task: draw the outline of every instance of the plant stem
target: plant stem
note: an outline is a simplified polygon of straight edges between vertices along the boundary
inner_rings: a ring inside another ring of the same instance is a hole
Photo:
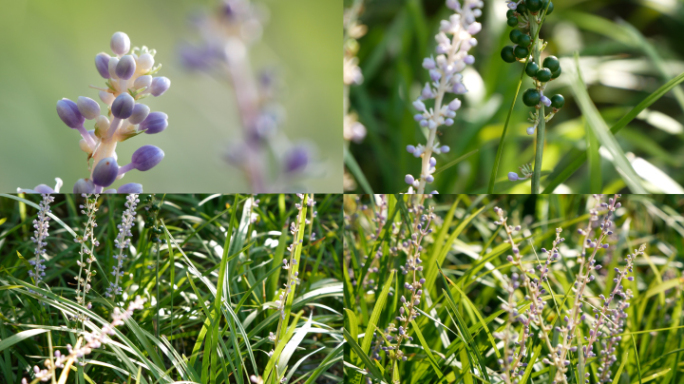
[[[545,120],[544,103],[539,103],[538,116],[539,122],[537,128],[537,132],[534,169],[531,184],[531,193],[538,194],[540,190],[540,181],[543,152],[545,140]],[[541,64],[540,56],[543,43],[540,39],[536,38],[536,43],[533,48],[534,50],[533,55],[536,63]],[[536,18],[531,17],[529,21],[532,35],[538,36],[539,30],[541,28],[541,24],[537,22]]]

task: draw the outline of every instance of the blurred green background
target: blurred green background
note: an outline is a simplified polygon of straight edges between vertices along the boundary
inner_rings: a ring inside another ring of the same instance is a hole
[[[115,2],[0,0],[0,170],[0,192],[16,192],[16,187],[31,188],[41,183],[54,186],[54,177],[61,177],[65,183],[63,191],[70,192],[75,181],[87,175],[86,159],[78,144],[80,136],[61,122],[55,110],[56,101],[64,97],[74,100],[81,95],[99,100],[96,90],[90,89],[89,85],[101,86],[103,81],[95,69],[94,56],[101,51],[110,52],[109,41],[115,31],[124,31],[131,37],[131,46],[147,46],[157,50],[156,62],[164,64],[158,75],[169,77],[173,85],[164,96],[144,100],[153,109],[169,114],[169,127],[165,132],[155,135],[142,135],[120,144],[118,152],[121,163],[128,163],[133,152],[143,144],[157,145],[165,151],[166,157],[160,165],[148,172],[130,172],[124,182],[141,182],[147,192],[248,192],[248,185],[240,172],[222,161],[221,157],[227,145],[241,134],[234,98],[229,85],[217,81],[205,74],[188,72],[180,64],[178,49],[182,42],[199,40],[187,19],[193,12],[215,6],[219,1],[124,0]],[[270,20],[265,27],[263,42],[256,45],[252,51],[254,68],[275,67],[282,78],[283,90],[279,96],[287,115],[283,129],[292,141],[307,139],[318,145],[319,164],[325,171],[304,182],[308,190],[318,192],[339,192],[342,188],[342,115],[339,96],[342,92],[340,50],[342,36],[340,31],[342,4],[336,1],[299,0],[263,0],[270,11]]]
[[[586,125],[569,84],[576,51],[580,56],[580,68],[591,98],[609,127],[658,88],[684,71],[684,46],[681,41],[684,24],[684,2],[677,0],[595,0],[589,1],[553,0],[556,9],[544,22],[540,37],[549,42],[545,52],[560,57],[564,73],[559,79],[550,83],[546,95],[562,93],[566,100],[565,106],[547,125],[542,171],[561,171],[572,158],[568,151],[587,149]],[[450,16],[444,0],[367,0],[359,21],[368,26],[367,34],[359,39],[360,49],[358,55],[365,80],[362,85],[351,87],[351,105],[369,132],[362,145],[351,145],[351,151],[374,192],[392,193],[407,190],[403,175],[419,173],[420,161],[405,151],[406,144],[426,143],[425,137],[412,117],[415,111],[411,105],[429,75],[421,66],[423,58],[433,54],[439,21]],[[511,44],[505,18],[506,4],[505,0],[485,0],[482,18],[483,30],[477,36],[479,43],[471,52],[477,59],[464,73],[468,94],[453,126],[441,129],[440,142],[451,146],[451,152],[438,158],[438,169],[466,154],[476,151],[464,160],[436,175],[432,188],[442,193],[485,193],[505,119],[512,102],[522,69],[522,63],[505,64],[500,57],[502,46]],[[647,191],[655,193],[683,193],[684,131],[683,125],[684,93],[679,85],[676,96],[671,90],[614,136],[635,169]],[[530,182],[508,183],[505,175],[534,160],[534,137],[526,134],[528,109],[518,97],[507,135],[495,192],[530,193]],[[628,192],[609,154],[603,150],[591,173],[586,163],[554,191],[560,193]],[[531,80],[526,76],[519,93],[531,86]],[[352,0],[344,0],[345,7],[350,7]],[[542,177],[542,188],[546,186],[547,179]]]

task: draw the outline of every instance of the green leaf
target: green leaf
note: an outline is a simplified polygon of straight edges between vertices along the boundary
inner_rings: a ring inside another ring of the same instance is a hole
[[[609,129],[612,134],[616,134],[638,116],[644,110],[649,107],[677,85],[684,82],[684,72],[679,75],[662,86],[652,93],[631,110]],[[546,187],[542,193],[547,194],[552,194],[556,187],[565,181],[581,167],[587,160],[587,152],[576,149],[572,149],[567,156],[573,161],[565,167],[555,169],[547,179],[548,182]]]
[[[632,193],[647,193],[642,185],[641,180],[634,170],[614,136],[609,129],[595,106],[589,97],[585,84],[582,78],[579,63],[579,57],[576,53],[575,60],[575,72],[570,83],[579,107],[587,121],[588,126],[590,127],[603,147],[609,151],[613,158],[613,163],[620,175],[630,189]]]

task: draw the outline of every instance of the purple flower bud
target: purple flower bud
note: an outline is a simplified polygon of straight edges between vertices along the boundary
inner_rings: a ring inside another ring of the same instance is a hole
[[[549,107],[551,105],[551,101],[548,97],[544,96],[541,97],[541,102],[547,107]]]
[[[95,186],[91,179],[79,179],[74,185],[73,189],[73,193],[76,194],[90,194],[94,193],[95,189]]]
[[[156,97],[161,95],[169,89],[170,85],[170,80],[165,77],[155,77],[152,81],[150,88],[151,94]]]
[[[122,194],[143,193],[143,188],[141,184],[137,183],[130,183],[122,185],[118,188],[117,193]]]
[[[132,124],[139,124],[145,120],[150,113],[150,108],[143,104],[137,103],[134,107],[131,115],[128,120]]]
[[[446,126],[450,126],[453,125],[454,121],[453,119],[449,118],[447,118],[444,123]]]
[[[45,194],[51,194],[56,192],[50,187],[44,184],[40,184],[35,187],[34,190],[36,193]]]
[[[466,63],[465,64],[471,65],[474,64],[475,60],[475,57],[472,55],[468,55],[462,60]]]
[[[433,157],[431,157],[429,161],[429,165],[433,167],[436,165],[436,159]]]
[[[509,172],[508,175],[508,179],[511,181],[515,181],[519,180],[519,177],[517,173],[515,172]]]
[[[414,185],[413,184],[415,180],[413,176],[409,174],[408,173],[405,177],[405,182],[410,185]]]
[[[81,96],[78,99],[77,104],[79,111],[86,119],[91,120],[97,118],[100,114],[100,107],[98,103],[94,100],[90,98]]]
[[[164,152],[159,148],[155,146],[151,145],[146,145],[141,147],[134,152],[132,156],[132,163],[133,167],[140,171],[146,171],[156,166],[164,157]]]
[[[165,113],[161,112],[153,112],[148,115],[140,125],[140,129],[146,133],[151,134],[159,133],[166,129],[168,125],[168,117]]]
[[[434,97],[434,95],[432,89],[428,83],[426,83],[421,93],[421,96],[425,99],[430,99]]]
[[[420,100],[417,100],[413,102],[413,105],[415,109],[421,112],[424,112],[426,109],[426,107],[424,103]]]
[[[415,151],[416,150],[415,146],[411,145],[407,145],[406,149],[409,154],[410,152],[412,155]]]
[[[109,69],[109,61],[111,57],[106,53],[102,52],[97,54],[95,58],[96,69],[102,77],[106,79],[110,78]]]
[[[79,110],[77,104],[69,99],[64,98],[57,102],[57,112],[59,116],[65,124],[71,128],[75,129],[80,127],[84,124],[85,119]]]
[[[131,78],[135,72],[136,68],[136,63],[134,59],[131,55],[126,55],[121,58],[116,66],[116,74],[120,79],[127,80]]]
[[[462,103],[461,102],[459,99],[455,99],[449,103],[448,107],[451,111],[455,111],[459,109],[460,109]]]
[[[116,98],[112,104],[111,109],[112,115],[117,118],[122,119],[127,119],[132,115],[133,109],[135,105],[135,101],[131,95],[127,93],[122,93]]]
[[[533,135],[535,132],[536,128],[535,126],[531,126],[526,129],[526,133],[529,135]]]
[[[426,182],[429,183],[430,183],[434,182],[434,177],[432,175],[428,175],[426,178]]]
[[[435,68],[436,64],[434,59],[430,58],[424,58],[422,65],[424,68],[430,70]]]
[[[119,167],[116,160],[112,156],[107,158],[103,159],[95,166],[92,177],[94,184],[99,186],[106,187],[112,184],[116,179],[118,175]]]
[[[445,145],[443,145],[440,149],[441,152],[444,153],[448,153],[450,151],[450,147]]]
[[[414,115],[414,120],[418,122],[419,122],[424,119],[424,116],[421,114],[418,114]]]
[[[310,152],[308,148],[302,145],[298,145],[291,148],[287,152],[284,157],[284,171],[287,173],[292,173],[299,172],[305,169],[309,162],[310,158]]]
[[[441,73],[438,71],[433,69],[429,71],[429,74],[432,81],[438,81],[441,77]]]
[[[460,83],[456,83],[453,87],[452,92],[456,94],[463,94],[467,93],[467,90],[464,84]]]
[[[113,52],[119,55],[125,55],[130,49],[130,40],[127,34],[123,32],[117,32],[113,34],[110,42],[110,46]]]

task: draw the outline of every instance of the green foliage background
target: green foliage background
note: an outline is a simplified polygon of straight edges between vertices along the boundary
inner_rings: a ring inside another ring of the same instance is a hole
[[[288,224],[296,219],[298,198],[294,195],[260,195],[258,207],[249,206],[249,195],[155,195],[155,205],[162,203],[159,213],[161,236],[171,247],[162,246],[158,257],[149,228],[144,228],[142,220],[133,225],[131,244],[136,251],[125,259],[122,283],[125,305],[137,295],[147,298],[147,302],[112,338],[121,344],[107,344],[87,356],[89,364],[71,374],[68,383],[169,383],[179,380],[201,383],[248,383],[251,375],[262,376],[271,360],[280,361],[287,352],[267,355],[274,348],[268,337],[270,332],[276,333],[281,313],[273,307],[277,291],[288,279],[281,260],[289,257],[288,247],[293,241]],[[76,303],[74,278],[78,273],[79,247],[70,231],[81,235],[86,216],[77,212],[82,197],[58,194],[51,210],[62,222],[51,221],[45,260],[46,272],[43,283],[36,288],[27,273],[34,249],[32,224],[37,212],[32,203],[40,201],[39,195],[17,200],[0,195],[0,383],[19,383],[35,365],[41,366],[50,353],[47,331],[51,335],[53,347],[66,354],[66,343],[75,345],[78,334],[68,317],[86,309]],[[339,258],[341,251],[341,195],[315,195],[317,215],[311,226],[305,225],[299,271],[300,282],[296,287],[291,308],[286,307],[290,330],[300,331],[309,321],[312,328],[303,334],[297,349],[291,350],[287,365],[279,367],[292,382],[333,383],[342,381],[342,291]],[[95,248],[94,277],[88,299],[93,304],[87,329],[91,332],[110,320],[115,303],[104,296],[114,263],[115,243],[125,199],[124,195],[101,195],[95,234],[101,245]],[[140,218],[149,206],[142,194],[137,211]],[[27,288],[39,290],[43,297],[31,294]],[[310,240],[311,231],[316,232],[316,240]],[[143,366],[138,379],[138,363]]]
[[[497,205],[505,210],[512,226],[521,225],[523,230],[514,236],[526,265],[532,269],[538,259],[545,260],[540,248],[550,248],[559,226],[565,239],[560,248],[561,259],[551,270],[545,298],[547,305],[543,313],[549,325],[573,303],[563,301],[563,295],[571,291],[578,269],[575,251],[582,239],[575,231],[586,227],[589,206],[587,195],[442,195],[426,200],[425,205],[433,207],[437,217],[430,227],[433,232],[423,240],[420,255],[424,269],[417,277],[426,277],[420,308],[421,314],[410,327],[408,334],[414,341],[404,343],[402,350],[408,360],[398,362],[395,377],[388,377],[392,362],[382,350],[378,361],[372,357],[377,341],[386,346],[379,333],[391,323],[398,327],[400,296],[408,295],[403,283],[412,281],[399,271],[407,256],[402,250],[394,257],[389,251],[402,239],[392,232],[414,222],[409,195],[388,195],[388,208],[379,215],[388,219],[380,228],[374,220],[377,211],[367,196],[346,195],[345,200],[345,337],[349,345],[345,348],[345,375],[351,383],[361,383],[368,378],[390,382],[398,377],[400,383],[498,383],[499,362],[492,333],[502,330],[506,315],[501,306],[507,299],[506,287],[513,269],[506,258],[512,250],[501,235],[504,229],[494,223],[498,218],[493,209]],[[622,195],[614,221],[615,235],[609,239],[610,248],[598,254],[597,261],[604,267],[589,286],[584,300],[585,312],[591,317],[590,307],[597,305],[599,293],[607,295],[613,288],[614,267],[624,268],[626,255],[641,245],[646,244],[646,254],[634,261],[634,282],[623,280],[624,287],[633,291],[624,332],[616,352],[617,360],[612,369],[613,384],[641,383],[678,384],[684,380],[684,335],[682,278],[684,246],[684,197],[680,195]],[[548,367],[532,364],[550,353],[538,336],[539,328],[532,326],[527,355],[522,361],[530,363],[520,383],[552,384]],[[591,384],[596,383],[597,359],[586,359],[585,364]],[[516,298],[518,311],[524,315],[528,305],[521,287]],[[569,383],[580,383],[574,376],[579,364],[577,355],[572,356]],[[580,328],[581,335],[588,335],[586,321]],[[520,323],[514,323],[515,331],[520,332]]]
[[[571,87],[575,52],[579,53],[581,71],[591,99],[609,128],[658,88],[684,71],[684,49],[679,41],[684,25],[684,9],[681,1],[611,0],[554,0],[555,11],[545,20],[540,37],[549,42],[546,52],[560,57],[564,75],[550,84],[547,94],[562,93],[566,100],[565,106],[548,125],[542,170],[558,174],[588,146],[590,127],[602,124],[588,118]],[[399,192],[405,190],[404,175],[418,173],[421,162],[405,151],[406,145],[426,142],[412,116],[415,112],[411,104],[428,78],[428,72],[421,67],[422,59],[433,54],[439,22],[450,15],[442,0],[367,0],[359,21],[368,26],[368,33],[359,40],[360,66],[365,78],[363,85],[350,87],[352,107],[369,132],[363,144],[351,146],[351,150],[374,192]],[[500,57],[501,47],[510,44],[505,17],[506,8],[504,0],[485,0],[481,22],[484,28],[477,36],[479,43],[471,52],[475,57],[474,71],[464,72],[466,84],[470,89],[452,127],[443,127],[440,142],[451,146],[451,153],[438,156],[438,174],[432,187],[441,193],[486,192],[506,116],[511,105],[522,69],[522,63],[505,64]],[[683,193],[684,174],[683,129],[684,93],[678,85],[614,135],[628,159],[639,156],[675,181],[668,186],[641,162],[640,175],[654,177],[648,182],[642,181],[644,188],[653,193]],[[528,107],[524,106],[519,95],[507,132],[495,192],[530,193],[529,181],[510,184],[505,177],[507,173],[534,159],[534,138],[526,134]],[[590,146],[589,161],[568,177],[563,177],[558,193],[606,193],[629,190],[610,157],[599,154],[597,146]],[[448,168],[444,166],[464,155],[469,157]],[[525,76],[520,93],[530,86],[531,80]],[[542,178],[542,189],[549,184],[548,178]],[[345,0],[345,8],[352,2]]]

